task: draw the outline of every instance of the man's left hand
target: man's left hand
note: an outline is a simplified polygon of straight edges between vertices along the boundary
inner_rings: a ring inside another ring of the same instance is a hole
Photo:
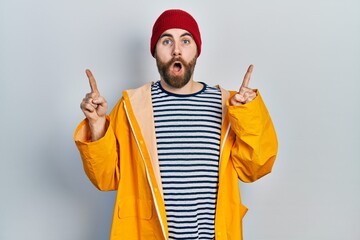
[[[253,89],[249,88],[248,86],[253,69],[253,65],[250,65],[245,75],[241,86],[238,93],[235,94],[230,100],[230,104],[233,106],[239,106],[250,102],[255,99],[256,95],[256,94]]]

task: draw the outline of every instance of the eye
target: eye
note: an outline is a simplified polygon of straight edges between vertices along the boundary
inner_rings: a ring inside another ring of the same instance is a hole
[[[183,43],[187,45],[190,44],[190,40],[189,39],[185,39],[184,38]]]
[[[166,39],[164,40],[163,41],[163,45],[168,45],[172,44],[172,41],[170,39]]]

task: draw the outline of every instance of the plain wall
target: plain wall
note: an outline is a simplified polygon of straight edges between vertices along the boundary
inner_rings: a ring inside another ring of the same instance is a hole
[[[149,45],[152,25],[160,13],[169,8],[179,8],[189,11],[199,22],[203,40],[203,48],[195,72],[195,79],[212,85],[219,84],[228,89],[238,89],[249,64],[256,65],[249,86],[260,90],[276,127],[279,141],[279,154],[271,174],[252,184],[240,183],[244,204],[250,209],[244,219],[244,240],[360,240],[360,94],[360,0],[318,0],[288,1],[284,0],[232,1],[163,1],[159,0],[147,1],[93,1],[0,0],[0,190],[0,239],[9,240],[27,239],[32,240],[91,240],[108,239],[112,215],[115,192],[99,192],[86,177],[78,152],[73,141],[73,133],[77,125],[84,117],[79,107],[81,100],[89,90],[85,69],[92,69],[101,93],[108,101],[111,109],[121,96],[122,90],[139,86],[147,82],[159,79],[154,59],[150,56]]]

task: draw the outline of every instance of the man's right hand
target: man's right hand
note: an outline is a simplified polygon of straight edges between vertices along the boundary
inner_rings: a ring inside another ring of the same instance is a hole
[[[91,92],[86,94],[85,98],[82,101],[80,107],[88,120],[91,133],[91,141],[95,141],[101,138],[105,135],[106,129],[106,114],[108,106],[106,101],[100,94],[97,88],[96,82],[94,76],[88,68],[86,71],[87,78],[88,76]]]

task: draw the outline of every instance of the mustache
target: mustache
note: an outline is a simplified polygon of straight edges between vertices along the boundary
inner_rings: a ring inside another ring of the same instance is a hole
[[[188,64],[184,61],[186,60],[184,60],[180,57],[174,57],[166,64],[169,66],[176,62],[180,62],[183,66],[185,66]]]

